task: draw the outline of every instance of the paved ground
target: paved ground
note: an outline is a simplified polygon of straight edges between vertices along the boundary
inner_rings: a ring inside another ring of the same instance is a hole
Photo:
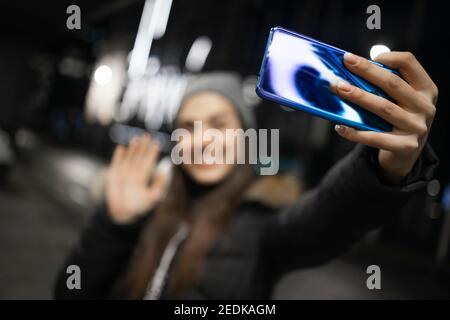
[[[3,186],[0,191],[0,299],[50,299],[52,282],[66,252],[76,241],[83,219],[81,215],[64,208],[40,190],[37,185],[33,185],[23,170],[17,169],[12,174],[11,179],[7,186]]]
[[[450,279],[437,271],[425,259],[398,249],[392,251],[377,247],[372,247],[365,245],[360,245],[344,258],[335,260],[323,266],[294,272],[288,275],[280,281],[274,293],[274,299],[376,299],[450,299]],[[366,284],[367,277],[366,267],[375,263],[381,268],[381,290],[368,290]]]

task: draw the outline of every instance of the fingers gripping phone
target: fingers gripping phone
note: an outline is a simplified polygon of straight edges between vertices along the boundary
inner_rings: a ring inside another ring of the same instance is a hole
[[[346,51],[331,46],[299,34],[277,27],[271,29],[257,82],[256,91],[261,98],[298,110],[304,111],[337,123],[353,127],[360,130],[370,130],[380,132],[391,131],[393,126],[380,117],[351,102],[343,100],[330,90],[330,85],[342,80],[371,93],[390,99],[383,91],[366,80],[352,73],[344,66],[343,57]],[[399,75],[397,71],[375,62],[371,62],[389,71]]]

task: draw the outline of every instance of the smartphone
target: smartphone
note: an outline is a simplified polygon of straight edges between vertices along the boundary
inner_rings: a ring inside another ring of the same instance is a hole
[[[391,100],[382,90],[364,79],[352,73],[344,66],[343,57],[346,51],[331,46],[305,36],[279,27],[271,28],[256,87],[257,94],[262,98],[294,109],[304,111],[331,121],[361,130],[368,130],[380,132],[391,131],[393,126],[380,117],[351,102],[343,100],[330,90],[330,84],[342,80],[371,93],[378,95]],[[389,68],[374,61],[371,62],[399,76],[397,71]]]

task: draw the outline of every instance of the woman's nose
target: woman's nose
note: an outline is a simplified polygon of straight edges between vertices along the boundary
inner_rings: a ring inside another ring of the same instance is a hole
[[[209,138],[208,137],[205,133],[209,128],[207,127],[203,127],[202,129],[197,131],[198,132],[194,132],[193,143],[194,141],[194,146],[199,147],[201,147],[203,151],[209,144],[213,142],[213,140]]]

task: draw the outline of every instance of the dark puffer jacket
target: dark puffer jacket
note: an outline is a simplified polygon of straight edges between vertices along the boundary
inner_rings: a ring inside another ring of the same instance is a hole
[[[279,212],[258,202],[252,201],[244,202],[229,229],[217,241],[207,257],[204,275],[199,284],[184,294],[185,299],[268,299],[277,280],[288,271],[325,262],[344,253],[367,232],[394,218],[399,211],[432,177],[438,161],[430,147],[426,145],[411,174],[399,185],[394,186],[383,183],[379,177],[375,149],[358,146],[331,169],[316,188],[307,192],[293,204]],[[111,289],[119,279],[128,262],[141,230],[142,222],[125,226],[114,225],[104,210],[94,216],[93,221],[84,233],[80,244],[69,257],[61,271],[55,287],[55,297],[59,299],[96,299],[111,298]],[[68,265],[78,265],[81,269],[81,290],[69,290],[66,285]]]

